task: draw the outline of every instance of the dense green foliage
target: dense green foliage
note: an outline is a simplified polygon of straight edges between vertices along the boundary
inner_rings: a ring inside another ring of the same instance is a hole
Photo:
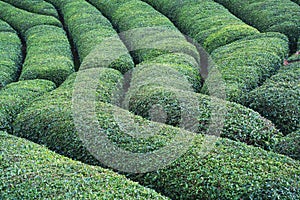
[[[268,32],[273,31],[282,33],[288,36],[290,41],[291,47],[293,51],[296,50],[297,41],[300,35],[300,7],[296,4],[288,0],[253,0],[249,1],[231,0],[214,0],[219,3],[220,3],[230,10],[234,14],[249,24],[264,32]]]
[[[168,199],[160,195],[155,192],[127,179],[123,176],[117,174],[111,171],[98,167],[91,166],[77,162],[54,153],[43,147],[26,140],[0,132],[0,166],[1,170],[0,179],[1,179],[0,186],[1,191],[0,196],[1,199],[87,199],[146,199]]]
[[[286,66],[282,66],[276,75],[273,76],[269,79],[261,86],[252,91],[248,96],[247,100],[250,108],[252,108],[260,113],[264,116],[269,119],[283,132],[287,134],[296,130],[300,128],[300,74],[300,62],[296,62],[290,64]]]
[[[14,6],[27,11],[39,14],[54,16],[54,17],[58,18],[58,14],[56,10],[52,4],[48,3],[43,0],[33,0],[35,1],[29,0],[1,0],[8,3]]]
[[[176,69],[172,65],[162,64],[154,60],[150,63],[142,64],[138,65],[136,69],[133,73],[129,91],[127,92],[128,109],[134,113],[153,121],[151,110],[158,105],[162,108],[166,118],[164,122],[170,125],[181,127],[182,120],[192,122],[193,118],[196,120],[195,126],[193,131],[202,134],[207,132],[211,123],[219,123],[215,121],[211,122],[212,114],[212,109],[220,111],[218,114],[224,118],[224,124],[221,128],[221,136],[240,141],[267,149],[271,149],[279,138],[282,137],[271,122],[262,117],[257,113],[249,109],[235,103],[218,100],[202,94],[193,93],[190,86],[180,73],[176,73]],[[187,114],[189,119],[183,119]],[[222,114],[222,109],[226,112]],[[189,124],[186,128],[190,128]]]
[[[227,9],[211,0],[187,0],[183,1],[175,0],[162,0],[158,1],[154,0],[142,0],[150,4],[167,16],[178,26],[181,31],[190,37],[194,39],[201,45],[209,52],[211,52],[215,49],[219,47],[230,43],[234,41],[245,37],[253,34],[257,34],[259,32],[254,28],[247,25],[239,19],[230,13]]]
[[[225,81],[227,86],[226,90],[227,98],[232,101],[238,102],[244,104],[249,91],[257,87],[268,77],[275,73],[280,67],[288,53],[288,42],[280,37],[283,35],[273,34],[258,34],[260,35],[250,36],[219,48],[212,52],[211,56]],[[203,89],[204,94],[209,92],[203,88]]]
[[[20,78],[20,80],[37,79],[44,79],[52,81],[58,85],[60,85],[74,70],[72,54],[68,40],[68,39],[63,29],[55,26],[46,25],[42,25],[33,27],[27,30],[25,34],[25,38],[27,45],[27,53]]]
[[[294,132],[289,134],[281,139],[281,141],[277,144],[275,148],[275,152],[283,154],[288,156],[294,159],[300,160],[300,129],[298,129],[298,130]]]
[[[78,51],[79,57],[82,62],[88,54],[93,54],[89,58],[89,60],[94,60],[93,64],[89,64],[88,60],[88,64],[83,67],[85,68],[100,67],[110,67],[118,70],[124,73],[130,69],[133,68],[134,64],[126,48],[120,39],[110,23],[96,8],[83,0],[79,0],[71,1],[65,0],[61,1],[55,0],[49,0],[49,2],[54,3],[61,11],[66,25],[68,29]],[[110,54],[115,54],[116,58],[106,65],[102,63]],[[100,62],[95,62],[97,58],[101,57]],[[98,49],[103,51],[97,51]],[[106,46],[103,44],[107,44]]]
[[[259,148],[255,148],[244,144],[223,139],[218,140],[212,150],[202,157],[204,144],[202,135],[196,135],[188,151],[182,156],[166,168],[145,174],[127,175],[138,181],[143,185],[154,188],[173,199],[216,199],[265,198],[278,196],[283,199],[298,199],[300,192],[299,181],[300,163],[286,157],[267,152]],[[25,137],[44,145],[64,155],[92,164],[102,164],[91,155],[83,145],[75,128],[72,107],[72,96],[76,73],[56,90],[42,97],[20,114],[14,124],[15,135]],[[96,115],[99,127],[103,128],[109,139],[116,145],[131,152],[151,152],[170,144],[171,139],[182,131],[176,128],[159,123],[151,122],[105,102],[110,102],[112,96],[118,87],[118,82],[123,79],[120,73],[112,69],[100,69],[95,82],[98,86],[96,92]],[[116,120],[119,117],[126,119],[126,124],[130,118],[139,125],[135,130],[144,134],[151,134],[150,137],[135,137],[124,131]],[[92,78],[91,74],[96,74],[92,71],[79,80],[79,90],[84,98],[85,90],[92,92],[87,84]],[[88,105],[91,99],[87,98],[84,105]],[[88,122],[87,126],[94,126]]]
[[[7,22],[24,37],[25,33],[28,29],[37,25],[53,25],[61,27],[62,26],[59,20],[55,18],[55,17],[42,15],[29,12],[15,7],[7,3],[0,1],[0,19],[1,19]]]
[[[94,5],[111,20],[113,24],[118,30],[122,34],[122,38],[129,50],[133,50],[132,56],[136,63],[139,63],[156,57],[160,55],[172,52],[185,53],[194,57],[198,62],[198,53],[196,48],[186,40],[184,36],[177,29],[168,18],[163,15],[144,2],[137,0],[132,0],[122,1],[116,0],[106,1],[90,0]],[[105,3],[105,7],[101,5]]]
[[[22,54],[21,50],[22,46],[20,39],[17,34],[8,24],[3,21],[0,20],[0,88],[17,79],[17,74],[20,69],[20,67],[22,59]]]
[[[55,87],[54,83],[44,80],[40,80],[35,80],[21,81],[14,83],[12,83],[0,90],[0,130],[6,130],[11,132],[11,124],[19,113],[27,106],[37,97],[42,95],[47,92],[52,91]]]

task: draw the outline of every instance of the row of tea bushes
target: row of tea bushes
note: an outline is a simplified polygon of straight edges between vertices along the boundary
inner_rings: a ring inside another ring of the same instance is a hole
[[[60,9],[67,27],[78,51],[79,56],[81,63],[89,55],[88,61],[86,63],[85,68],[102,67],[109,67],[114,68],[124,73],[135,66],[125,46],[119,38],[119,36],[110,23],[95,7],[83,0],[77,0],[73,1],[65,0],[61,1],[55,0],[48,0]],[[109,55],[114,59],[109,59]],[[106,63],[104,62],[108,59],[109,61]],[[97,63],[97,59],[101,61]]]
[[[20,67],[22,60],[22,46],[21,41],[16,32],[5,22],[1,20],[0,21],[0,89],[9,83],[17,80],[17,76],[20,69]]]
[[[105,134],[113,144],[129,152],[150,153],[160,149],[165,146],[169,147],[158,161],[161,162],[170,155],[174,155],[174,149],[183,151],[175,161],[170,163],[166,168],[138,174],[126,174],[131,178],[139,182],[144,186],[153,188],[173,199],[228,199],[273,198],[278,197],[282,199],[299,199],[300,190],[299,163],[287,157],[282,156],[240,143],[224,139],[217,139],[211,136],[207,137],[214,141],[212,149],[203,156],[203,149],[207,147],[203,135],[197,135],[166,125],[148,121],[129,112],[105,102],[109,102],[113,93],[122,77],[120,73],[112,69],[101,69],[97,71],[91,71],[82,78],[78,78],[79,74],[75,73],[61,86],[56,90],[42,97],[19,115],[14,124],[14,134],[31,139],[69,157],[91,164],[104,164],[93,156],[83,144],[79,130],[86,131],[85,127],[93,128],[93,121],[97,120],[97,126],[103,129]],[[140,164],[147,170],[148,168],[138,161],[129,162],[124,154],[119,155],[123,160],[118,162],[121,169],[125,169]],[[96,97],[100,101],[95,102],[95,98],[90,99],[85,95],[95,92],[87,83],[91,80],[95,80],[94,84],[99,84]],[[93,113],[92,118],[84,118],[80,127],[75,128],[74,108],[78,115],[89,116]],[[73,87],[77,88],[79,104],[72,102]],[[180,139],[182,134],[187,137],[177,143],[173,144],[172,139],[179,135]],[[134,129],[126,130],[126,125],[135,125]],[[109,161],[112,157],[99,157],[103,161]],[[107,90],[101,88],[107,88],[106,82],[112,83]],[[96,109],[88,109],[89,105],[94,105]],[[90,138],[90,141],[103,141]],[[80,102],[84,104],[86,109],[82,108]],[[99,147],[97,143],[93,143],[95,148]],[[77,80],[80,86],[78,90]],[[139,135],[144,133],[146,137]],[[153,159],[150,164],[155,163]]]
[[[1,170],[0,179],[1,179],[0,186],[1,191],[0,196],[1,199],[135,199],[139,200],[142,199],[146,200],[151,199],[168,199],[155,192],[127,179],[123,176],[117,174],[111,171],[98,167],[91,166],[78,162],[69,159],[54,153],[42,146],[36,144],[24,139],[15,137],[0,131],[0,166]]]
[[[198,52],[195,46],[188,42],[185,38],[169,19],[154,9],[149,5],[139,0],[119,1],[115,0],[109,1],[104,1],[90,0],[90,2],[98,8],[102,13],[108,17],[121,34],[123,40],[129,50],[132,51],[132,56],[136,63],[140,63],[151,59],[163,54],[178,52],[176,53],[184,53],[193,56],[198,62],[199,60]],[[102,4],[106,4],[103,7]]]
[[[247,23],[255,27],[259,30],[263,32],[279,32],[284,34],[289,37],[291,49],[292,51],[296,50],[297,41],[300,35],[300,7],[295,3],[289,0],[254,0],[250,1],[226,0],[214,0],[219,3],[220,3],[230,10],[230,11],[243,20]]]
[[[219,48],[213,51],[211,55],[212,58],[217,65],[217,67],[226,83],[227,97],[228,100],[244,104],[249,91],[262,84],[264,80],[276,72],[282,64],[284,59],[288,54],[289,51],[287,38],[283,35],[279,33],[269,33],[265,34],[261,34],[250,36]],[[204,86],[202,93],[209,93]]]
[[[35,26],[29,29],[25,33],[25,38],[27,45],[27,53],[20,78],[20,80],[39,79],[44,79],[52,81],[58,85],[60,85],[74,70],[73,60],[69,42],[65,32],[63,29],[55,26],[47,25],[41,25],[39,26]]]
[[[29,12],[15,7],[9,4],[2,1],[0,1],[0,19],[1,19],[7,22],[17,31],[23,36],[24,36],[26,31],[32,27],[39,25],[52,25],[60,27],[62,26],[59,20],[55,18],[55,17],[42,15]]]
[[[282,66],[276,75],[273,76],[269,79],[261,86],[250,92],[247,99],[248,106],[253,109],[257,111],[267,118],[271,120],[283,133],[287,134],[296,130],[300,128],[300,66],[300,62],[296,62],[290,64],[286,66]]]
[[[30,12],[39,14],[52,16],[58,18],[58,14],[55,8],[52,4],[48,3],[43,0],[33,0],[35,1],[29,0],[2,0],[2,1],[10,4],[18,8],[29,11]]]
[[[161,12],[170,18],[177,26],[181,31],[198,42],[202,46],[210,53],[215,49],[247,36],[259,33],[256,29],[246,24],[236,17],[229,12],[229,11],[219,4],[211,0],[187,0],[183,1],[165,0],[158,1],[154,0],[142,0],[148,3]]]
[[[281,140],[276,146],[274,150],[275,150],[275,152],[282,154],[287,155],[292,158],[298,160],[300,160],[300,129],[298,129],[298,130],[285,136]]]
[[[160,122],[174,126],[183,128],[200,134],[210,134],[209,129],[212,124],[216,124],[223,120],[223,125],[219,125],[220,136],[229,138],[233,140],[244,142],[250,145],[258,146],[269,150],[273,148],[276,143],[282,136],[271,122],[260,116],[260,114],[238,104],[217,99],[201,94],[194,93],[190,88],[188,81],[183,79],[183,75],[178,73],[172,65],[160,64],[154,60],[150,63],[143,63],[139,64],[133,73],[129,89],[126,95],[126,105],[128,105],[128,110],[149,120],[165,120]],[[218,121],[213,121],[214,115],[219,115]],[[158,113],[152,113],[160,110]],[[160,119],[162,116],[165,118]],[[192,125],[193,129],[190,129]],[[221,93],[220,89],[218,92]]]
[[[36,79],[36,80],[21,81],[9,84],[0,90],[0,126],[0,130],[5,130],[10,132],[12,131],[11,126],[12,123],[16,117],[18,113],[19,113],[27,106],[37,97],[42,95],[47,92],[52,91],[55,87],[54,83],[44,80],[40,80]]]

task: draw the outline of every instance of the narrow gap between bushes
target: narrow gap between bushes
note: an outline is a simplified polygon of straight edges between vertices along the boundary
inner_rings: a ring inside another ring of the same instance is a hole
[[[65,31],[70,45],[73,58],[74,68],[76,72],[79,70],[81,62],[80,64],[80,62],[79,55],[76,47],[72,37],[71,36],[66,25],[62,14],[60,10],[56,7],[54,8],[57,10],[59,17],[59,19],[61,23],[63,26],[64,31]]]
[[[16,81],[19,81],[19,79],[21,75],[22,70],[27,54],[27,46],[25,38],[17,31],[15,30],[17,34],[21,41],[22,46],[21,49],[22,59],[20,65],[19,63],[19,67],[16,75]]]

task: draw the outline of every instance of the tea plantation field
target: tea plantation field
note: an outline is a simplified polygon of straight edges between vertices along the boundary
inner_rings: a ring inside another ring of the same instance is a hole
[[[135,199],[256,200],[300,200],[300,0],[250,0],[246,1],[230,0],[0,0],[0,199]]]

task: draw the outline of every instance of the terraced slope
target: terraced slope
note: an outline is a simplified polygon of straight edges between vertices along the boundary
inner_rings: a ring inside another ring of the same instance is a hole
[[[256,112],[239,104],[219,99],[227,96],[229,100],[245,104],[251,95],[249,91],[261,85],[270,75],[277,74],[266,82],[287,79],[290,87],[297,91],[297,69],[286,77],[281,75],[294,68],[298,55],[289,58],[285,63],[292,67],[285,71],[281,66],[289,51],[287,37],[280,33],[262,33],[240,20],[219,4],[211,0],[163,1],[149,1],[153,7],[141,0],[89,0],[47,0],[59,11],[59,16],[35,13],[40,4],[46,9],[50,4],[40,0],[30,4],[28,0],[20,1],[13,1],[15,7],[0,0],[0,19],[9,23],[0,23],[0,31],[18,34],[23,42],[23,51],[27,44],[27,53],[20,79],[32,79],[11,83],[0,89],[0,129],[8,131],[16,136],[0,132],[0,166],[1,188],[0,199],[66,198],[143,199],[300,199],[299,137],[298,130],[284,137],[271,122]],[[188,33],[211,53],[216,65],[210,65],[213,59],[203,57],[203,50],[180,32]],[[80,71],[74,72],[70,46],[79,53]],[[207,72],[215,71],[217,66],[228,87],[226,91],[221,76],[207,78]],[[297,119],[297,115],[286,115],[283,120],[290,117]],[[215,97],[195,93],[201,91]],[[294,124],[286,128],[294,130]],[[46,148],[50,149],[61,155],[57,155]],[[128,180],[138,181],[141,185]],[[113,172],[102,168],[111,168]],[[168,197],[160,196],[158,192]]]
[[[41,146],[33,143],[27,140],[15,137],[0,131],[0,164],[1,172],[0,176],[1,180],[0,185],[1,192],[0,197],[2,199],[76,199],[80,198],[89,199],[168,199],[151,190],[141,186],[134,182],[128,180],[124,177],[113,172],[99,167],[90,166],[77,162],[56,154]]]
[[[16,81],[18,77],[18,72],[20,71],[20,67],[22,60],[22,50],[21,52],[22,46],[21,41],[17,34],[12,27],[11,27],[5,22],[1,20],[0,21],[0,89],[11,82]]]
[[[282,33],[289,37],[291,50],[293,53],[296,49],[298,40],[300,33],[300,7],[295,3],[289,0],[253,0],[249,1],[227,0],[214,0],[220,3],[241,19],[252,26],[263,32],[270,32],[274,31]]]

